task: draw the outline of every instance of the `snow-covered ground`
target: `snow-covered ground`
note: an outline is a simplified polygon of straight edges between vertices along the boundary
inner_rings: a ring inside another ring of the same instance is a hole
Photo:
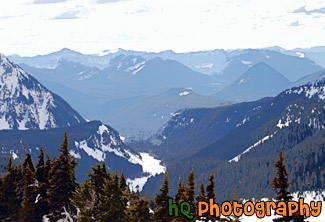
[[[151,156],[147,153],[140,153],[141,157],[141,160],[137,158],[133,157],[132,161],[141,165],[144,173],[148,173],[148,175],[143,177],[132,179],[127,179],[127,183],[129,184],[131,191],[135,191],[139,190],[141,192],[144,186],[150,177],[158,175],[165,172],[166,171],[166,167],[162,165],[161,164],[161,160],[158,160]]]

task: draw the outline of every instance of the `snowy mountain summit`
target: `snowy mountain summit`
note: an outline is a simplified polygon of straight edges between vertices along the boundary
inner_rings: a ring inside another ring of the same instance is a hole
[[[8,129],[9,130],[18,130],[39,129],[41,130],[60,127],[65,127],[86,121],[72,108],[62,99],[45,88],[34,78],[28,74],[16,64],[12,62],[2,54],[0,54],[0,130]]]

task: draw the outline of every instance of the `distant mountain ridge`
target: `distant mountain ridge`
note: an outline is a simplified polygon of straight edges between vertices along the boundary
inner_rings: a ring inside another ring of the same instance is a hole
[[[39,146],[43,146],[52,156],[57,155],[57,149],[62,140],[65,130],[68,131],[70,146],[70,154],[76,158],[79,165],[76,173],[79,180],[84,180],[84,178],[90,170],[90,166],[98,162],[106,162],[106,165],[112,170],[116,169],[121,170],[123,169],[131,184],[133,179],[138,178],[145,182],[148,178],[160,173],[164,173],[164,167],[155,160],[156,166],[155,171],[145,168],[143,157],[138,153],[126,146],[123,141],[124,139],[117,131],[99,121],[86,121],[61,98],[44,87],[34,78],[28,74],[17,65],[7,59],[4,55],[0,54],[0,142],[1,146],[0,159],[0,166],[6,165],[10,154],[15,159],[22,160],[27,152],[31,153],[34,159],[37,158]],[[145,155],[146,158],[151,158],[149,155]]]
[[[264,97],[271,96],[275,96],[282,91],[290,87],[293,84],[280,73],[267,64],[262,62],[257,64],[253,66],[232,83],[221,91],[213,95],[216,97],[233,101],[243,102],[244,101],[253,101]]]
[[[221,49],[181,53],[176,53],[170,50],[155,53],[151,52],[136,51],[119,49],[116,51],[105,50],[105,52],[101,54],[97,54],[87,55],[65,48],[57,52],[55,52],[45,55],[41,55],[33,57],[21,57],[17,55],[8,56],[20,65],[22,63],[39,68],[55,68],[59,60],[63,59],[75,62],[77,62],[89,67],[96,67],[100,69],[108,67],[112,59],[118,56],[129,56],[131,55],[143,57],[147,60],[157,57],[168,59],[175,60],[183,64],[196,71],[210,75],[219,74],[219,75],[225,72],[224,70],[234,61],[238,61],[242,66],[240,73],[246,71],[250,66],[261,62],[265,62],[274,67],[286,76],[290,80],[295,81],[286,75],[288,72],[284,71],[285,67],[276,66],[278,62],[284,59],[289,66],[292,67],[289,61],[297,60],[294,58],[305,58],[307,66],[301,66],[300,69],[294,71],[300,73],[311,73],[319,70],[306,70],[309,63],[306,58],[310,59],[324,67],[325,64],[320,53],[324,53],[321,47],[316,51],[313,49],[302,49],[286,50],[279,47],[270,47],[263,49],[247,49],[225,50]],[[235,76],[233,79],[228,81],[228,83],[236,79]],[[302,54],[298,52],[303,52]],[[297,76],[298,78],[302,76]]]
[[[187,108],[208,107],[214,107],[232,104],[232,102],[206,96],[198,94],[190,89],[182,88],[173,88],[156,95],[137,98],[135,98],[131,101],[127,100],[123,102],[121,99],[122,106],[115,103],[110,104],[106,107],[107,113],[102,117],[105,122],[108,122],[121,132],[123,136],[127,136],[128,141],[134,139],[144,139],[157,132],[159,128],[175,115],[176,111]]]

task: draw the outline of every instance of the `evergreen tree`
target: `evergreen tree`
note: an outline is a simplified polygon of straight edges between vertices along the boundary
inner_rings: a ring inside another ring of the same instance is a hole
[[[40,147],[38,159],[38,163],[36,165],[36,174],[35,172],[37,183],[37,198],[35,202],[35,213],[36,221],[42,221],[43,216],[48,214],[49,213],[49,209],[47,201],[47,190],[49,182],[48,181],[48,171],[50,170],[51,166],[50,162],[51,160],[47,152],[47,161],[45,164],[44,159],[44,154],[43,147]]]
[[[119,178],[117,173],[116,171],[111,179],[105,179],[105,181],[103,189],[103,194],[99,193],[99,197],[98,214],[96,218],[97,220],[105,222],[116,221],[124,221],[125,217],[125,208],[126,208],[123,201],[122,202],[123,197],[123,193],[120,187]]]
[[[168,194],[170,189],[169,184],[168,172],[166,170],[163,184],[159,191],[162,193],[156,194],[155,199],[155,203],[156,207],[155,211],[154,216],[155,221],[160,222],[167,222],[172,220],[172,219],[168,214],[168,200],[170,197]]]
[[[278,160],[274,165],[275,166],[277,170],[275,178],[274,177],[270,186],[276,190],[277,190],[277,194],[275,198],[279,203],[279,201],[283,201],[286,203],[291,200],[292,200],[292,196],[290,192],[288,189],[290,185],[288,176],[289,176],[287,172],[286,165],[284,165],[284,159],[282,151],[281,151],[279,155]],[[273,221],[278,222],[290,222],[292,218],[293,217],[288,216],[284,216],[280,218],[273,219]]]
[[[129,206],[127,210],[126,216],[126,220],[124,221],[131,222],[149,222],[151,217],[151,215],[149,209],[149,202],[145,200],[146,199],[142,197],[138,194],[130,194],[128,200],[129,198]]]
[[[78,187],[73,196],[71,200],[72,204],[77,208],[78,213],[77,217],[79,222],[93,222],[95,221],[94,216],[95,193],[95,192],[91,184],[87,179],[81,186],[82,187]]]
[[[124,177],[123,169],[120,176],[120,187],[122,191],[128,191],[128,188],[125,176]]]
[[[209,180],[208,178],[209,182],[209,183],[206,188],[207,196],[207,198],[208,202],[211,198],[215,201],[216,196],[215,193],[215,189],[214,174],[212,171],[210,174]]]
[[[194,198],[198,201],[207,201],[205,190],[204,182],[203,181],[200,185],[199,190],[199,194]]]
[[[207,200],[205,190],[204,182],[203,181],[200,185],[199,190],[199,194],[195,197],[196,201],[203,201],[207,202]],[[196,219],[200,220],[201,218],[197,216],[196,215]],[[206,218],[207,213],[202,216],[205,218]]]
[[[187,201],[186,194],[186,187],[182,181],[180,176],[179,181],[179,183],[177,189],[177,194],[175,196],[175,201],[178,206],[180,206],[180,205],[183,201]],[[180,213],[179,217],[173,219],[172,221],[175,222],[186,222],[188,221],[187,217],[181,214]]]
[[[186,200],[185,193],[185,186],[182,182],[181,178],[179,178],[179,183],[177,189],[177,194],[175,196],[175,201],[178,205],[182,202]]]
[[[234,213],[231,218],[231,221],[236,222],[240,222],[241,221],[239,217],[234,215]],[[237,201],[238,200],[237,195],[236,189],[234,189],[233,196],[233,201]]]
[[[68,140],[67,131],[65,131],[64,139],[59,149],[58,150],[60,153],[57,159],[54,159],[52,168],[49,173],[49,188],[47,192],[48,196],[50,211],[49,218],[51,222],[55,222],[60,219],[63,219],[67,217],[75,214],[75,207],[71,204],[70,199],[76,189],[77,185],[75,175],[76,160],[70,155],[68,147]]]
[[[5,217],[4,218],[5,212],[7,212],[7,209],[5,203],[6,199],[6,195],[4,191],[3,179],[0,174],[0,213],[1,211],[0,216],[0,221],[4,221]]]
[[[211,172],[208,180],[209,182],[207,186],[206,187],[206,198],[209,203],[210,199],[213,199],[215,202],[216,198],[215,191],[215,186],[216,182],[214,180],[214,174],[215,173]],[[208,213],[206,217],[207,219],[207,221],[212,220],[218,219],[219,221],[220,217],[216,217],[210,216]]]
[[[99,197],[100,195],[104,195],[104,191],[103,190],[106,179],[108,181],[112,180],[111,179],[110,175],[107,171],[106,166],[104,161],[102,164],[96,164],[95,168],[93,165],[91,168],[93,172],[92,173],[88,173],[88,175],[90,179],[91,186],[92,186],[95,192],[95,194],[94,199],[95,197],[94,204],[94,216],[95,218],[98,214]]]
[[[22,171],[21,166],[13,167],[12,157],[10,156],[6,170],[6,174],[3,179],[3,188],[2,188],[4,195],[3,208],[6,210],[0,215],[1,221],[18,221],[19,214],[21,202],[21,199],[17,196],[18,188],[18,181],[22,180]]]
[[[191,209],[191,214],[194,215],[196,211],[196,204],[194,203],[195,197],[195,188],[196,184],[195,183],[194,171],[193,168],[187,178],[187,183],[188,187],[186,187],[185,191],[186,201],[190,203]]]
[[[32,222],[36,221],[35,214],[35,204],[36,200],[35,189],[36,183],[33,163],[32,162],[30,153],[28,153],[27,152],[25,161],[23,165],[24,183],[24,189],[23,194],[24,194],[19,215],[19,222]]]
[[[24,177],[27,169],[28,167],[31,172],[35,172],[34,163],[33,165],[32,157],[30,153],[28,153],[27,152],[26,157],[23,164],[23,175]]]

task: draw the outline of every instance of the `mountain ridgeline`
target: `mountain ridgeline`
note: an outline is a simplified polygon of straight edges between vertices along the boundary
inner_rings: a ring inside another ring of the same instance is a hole
[[[119,50],[101,56],[85,55],[66,49],[47,55],[30,58],[14,56],[20,67],[1,54],[0,67],[0,170],[4,170],[10,154],[17,164],[27,152],[35,160],[41,145],[52,157],[58,154],[57,148],[64,132],[68,130],[70,153],[77,161],[76,175],[79,181],[84,180],[91,166],[98,162],[105,162],[108,170],[123,170],[131,188],[135,191],[146,191],[153,196],[162,183],[164,167],[148,153],[163,161],[169,171],[171,194],[174,195],[180,178],[184,181],[189,172],[195,172],[196,184],[207,181],[211,172],[215,174],[217,202],[230,200],[235,187],[240,198],[253,198],[272,197],[274,192],[269,185],[275,173],[273,164],[282,150],[290,175],[291,191],[324,190],[325,178],[325,108],[325,93],[324,68],[319,65],[323,60],[312,52],[313,59],[306,57],[298,50],[287,51],[277,48],[271,49],[218,50],[192,53],[175,53],[171,51],[152,53]],[[89,121],[85,119],[98,119],[101,121]],[[150,157],[147,163],[144,157]]]
[[[251,117],[246,123],[234,128],[222,137],[204,148],[203,147],[191,156],[172,164],[167,167],[170,176],[171,186],[175,191],[180,176],[183,180],[186,174],[194,168],[198,184],[208,178],[211,171],[215,173],[217,182],[216,188],[219,195],[217,199],[221,201],[231,198],[230,193],[235,187],[240,197],[245,198],[254,198],[271,197],[274,191],[268,187],[275,172],[272,165],[275,161],[278,153],[283,150],[289,171],[293,191],[316,190],[322,190],[325,179],[324,162],[325,145],[324,141],[325,129],[325,84],[320,82],[290,89],[283,92],[268,102],[259,113]],[[151,188],[156,189],[157,178],[154,182],[149,181],[145,188]],[[185,138],[192,137],[191,133],[182,135]],[[229,117],[229,122],[234,121]]]
[[[85,121],[71,106],[58,96],[52,93],[44,87],[35,79],[31,76],[27,74],[17,65],[8,60],[4,55],[0,54],[0,99],[1,103],[0,116],[0,129],[17,129],[21,130],[34,129],[47,129],[61,127],[67,127],[85,122]]]
[[[281,74],[274,69],[270,66],[265,63],[258,63],[249,69],[230,85],[226,87],[220,92],[216,93],[214,96],[218,98],[228,99],[228,100],[241,102],[248,101],[254,101],[262,97],[272,96],[276,96],[280,92],[290,87],[293,84]]]
[[[174,162],[192,155],[201,149],[227,134],[233,129],[247,123],[254,116],[260,113],[260,112],[269,102],[272,98],[266,98],[258,101],[241,103],[213,108],[200,108],[179,110],[178,112],[172,113],[172,118],[161,128],[159,132],[146,140],[138,141],[130,141],[128,144],[136,150],[151,152],[160,157],[167,162]]]
[[[78,164],[76,175],[79,180],[83,180],[92,165],[98,162],[106,162],[107,169],[114,169],[123,170],[128,179],[134,179],[138,177],[152,176],[151,172],[143,170],[143,161],[141,155],[128,147],[123,142],[124,138],[115,130],[111,127],[99,121],[86,121],[67,103],[60,97],[53,93],[43,86],[35,79],[14,63],[1,54],[0,61],[0,136],[1,155],[0,162],[2,172],[10,156],[13,156],[14,161],[18,162],[24,157],[25,153],[30,153],[35,161],[40,145],[52,156],[57,155],[57,150],[60,139],[66,130],[69,132],[70,140],[70,154],[77,159]]]
[[[120,49],[115,52],[107,51],[99,55],[86,55],[66,49],[43,56],[27,57],[14,56],[10,57],[40,81],[45,86],[62,97],[86,119],[97,119],[110,125],[118,130],[128,138],[139,139],[145,139],[152,134],[167,121],[165,113],[159,116],[164,116],[163,120],[153,119],[154,114],[158,115],[157,111],[148,113],[148,119],[142,117],[146,114],[137,109],[132,110],[131,115],[122,115],[131,113],[127,109],[137,106],[147,99],[158,99],[160,94],[174,88],[181,88],[190,89],[201,96],[210,96],[227,101],[238,102],[254,101],[266,97],[274,96],[293,85],[295,81],[304,76],[324,69],[314,61],[297,51],[287,51],[275,48],[267,49],[217,50],[199,52],[179,53],[168,51],[157,53],[130,51]],[[152,101],[155,106],[163,111],[168,102],[158,107],[159,101]],[[176,112],[178,108],[194,108],[187,105],[173,109],[169,109],[169,113]],[[205,105],[196,107],[210,107]],[[300,83],[306,80],[301,79]]]

